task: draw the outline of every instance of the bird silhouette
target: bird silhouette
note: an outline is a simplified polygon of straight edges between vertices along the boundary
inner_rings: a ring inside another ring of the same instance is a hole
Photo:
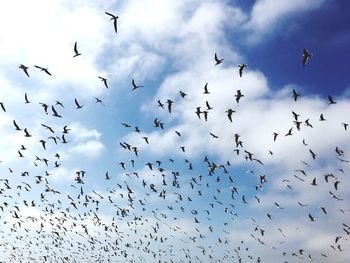
[[[302,59],[302,63],[303,67],[305,67],[308,61],[312,55],[307,49],[304,49],[303,52]]]
[[[81,53],[79,53],[77,45],[77,42],[75,42],[74,47],[74,53],[73,58],[81,55]]]
[[[214,57],[215,61],[215,65],[218,65],[222,63],[223,59],[218,59],[217,53],[215,53]]]
[[[142,87],[144,86],[138,85],[137,86],[134,79],[132,79],[132,87],[133,85],[132,91],[133,91],[141,87]]]
[[[244,70],[247,66],[247,65],[243,63],[238,65],[239,69],[239,76],[242,77],[243,76],[243,72]]]
[[[20,64],[19,69],[20,67],[27,76],[28,77],[30,77],[28,71],[28,67],[22,64]]]
[[[114,20],[113,21],[113,24],[115,33],[117,34],[117,20],[119,17],[112,14],[108,12],[106,12],[104,13],[111,17],[110,21]]]

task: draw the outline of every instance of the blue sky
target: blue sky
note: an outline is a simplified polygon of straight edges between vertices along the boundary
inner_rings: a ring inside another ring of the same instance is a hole
[[[346,1],[287,1],[268,0],[246,1],[112,1],[38,1],[30,3],[15,1],[3,5],[0,12],[0,74],[0,100],[6,111],[0,110],[0,186],[1,260],[6,262],[21,261],[124,262],[265,262],[346,262],[349,257],[349,181],[349,132],[341,123],[349,123],[349,78],[347,71],[350,37],[347,17],[350,6]],[[118,15],[118,33],[114,32],[113,23],[105,12]],[[302,55],[305,47],[312,55],[306,66],[302,68]],[[208,119],[197,118],[196,107],[208,112]],[[63,128],[66,124],[70,131],[64,135],[68,143],[62,143]],[[242,63],[248,64],[240,78],[238,65]],[[137,148],[138,154],[123,148],[121,144]],[[239,89],[244,96],[238,103],[234,99]],[[29,78],[18,66],[22,64],[28,67]],[[81,55],[73,58],[75,41]],[[292,100],[293,88],[300,94],[297,101]],[[224,61],[215,66],[214,53]],[[52,105],[63,118],[53,117]],[[164,129],[155,126],[155,118],[164,124]],[[171,114],[167,109],[167,100],[173,101]],[[132,92],[132,78],[140,87]],[[33,65],[48,68],[51,76]],[[336,103],[330,105],[327,96],[332,95]],[[226,112],[234,109],[231,123]],[[107,79],[108,90],[104,85],[99,76]],[[47,115],[40,103],[48,104]],[[76,110],[75,98],[83,107]],[[15,131],[14,119],[22,130]],[[206,82],[210,94],[203,94]],[[243,145],[237,146],[235,140],[236,135]],[[25,127],[32,137],[25,137]],[[46,141],[45,150],[39,140]],[[285,136],[292,127],[292,136]],[[279,133],[275,142],[272,133]],[[158,106],[158,101],[164,104],[164,109]],[[102,100],[103,104],[97,103],[95,97]],[[54,133],[42,125],[52,127]],[[180,91],[188,94],[183,99]],[[25,93],[30,102],[25,104]],[[321,113],[326,120],[319,121]],[[64,109],[55,102],[62,102]]]

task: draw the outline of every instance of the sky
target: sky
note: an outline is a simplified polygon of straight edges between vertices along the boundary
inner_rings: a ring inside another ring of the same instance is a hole
[[[327,262],[346,263],[349,257],[350,209],[349,177],[350,127],[350,78],[347,67],[349,59],[350,29],[347,22],[350,5],[348,1],[310,0],[281,1],[277,0],[221,1],[209,0],[91,1],[52,1],[36,0],[29,2],[14,0],[0,5],[0,200],[0,262],[297,262]],[[311,55],[303,66],[304,48]],[[118,16],[115,31],[113,18],[105,12]],[[246,64],[240,77],[239,69],[242,64]]]

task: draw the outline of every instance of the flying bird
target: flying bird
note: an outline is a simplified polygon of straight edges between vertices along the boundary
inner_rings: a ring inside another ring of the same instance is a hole
[[[113,21],[113,24],[115,33],[117,34],[117,20],[119,17],[107,12],[104,13],[108,15],[111,17],[110,21],[114,20]]]
[[[76,108],[76,109],[80,109],[84,106],[82,104],[81,106],[75,97],[75,100],[74,100],[77,107]]]
[[[42,71],[43,71],[47,74],[51,76],[51,74],[48,70],[48,68],[44,68],[40,66],[34,65],[34,66]]]
[[[298,101],[297,100],[300,95],[301,94],[297,93],[298,92],[294,89],[293,88],[293,93],[292,98],[293,96],[294,101]]]
[[[307,49],[304,49],[303,52],[302,58],[303,56],[302,63],[303,67],[305,67],[309,59],[312,55],[312,53],[311,55]]]
[[[214,56],[215,61],[215,65],[218,65],[222,63],[223,59],[218,59],[216,52]]]
[[[103,77],[98,76],[99,80],[100,78],[101,80],[104,84],[106,88],[108,88],[107,79]]]
[[[236,102],[239,103],[240,99],[245,96],[241,93],[241,90],[237,90],[237,94],[235,95],[236,99]]]
[[[206,83],[204,87],[204,91],[203,94],[210,94],[210,92],[208,90],[208,83]]]
[[[329,94],[328,97],[329,105],[334,104],[336,104],[336,100],[335,102],[334,100]]]
[[[132,91],[137,90],[135,89],[139,88],[144,86],[137,85],[136,86],[135,81],[136,80],[132,79],[132,87],[133,85]]]
[[[21,68],[25,74],[29,77],[30,77],[28,71],[28,67],[22,64],[20,64],[19,68]]]
[[[25,103],[27,104],[31,103],[30,102],[28,99],[27,93],[25,93]]]
[[[77,46],[77,42],[75,42],[74,47],[74,54],[73,58],[81,55],[81,53],[79,53]]]
[[[0,105],[3,111],[6,112],[6,110],[3,102],[0,102]]]
[[[239,73],[240,77],[242,77],[244,69],[248,66],[247,65],[243,63],[238,65],[239,69]]]

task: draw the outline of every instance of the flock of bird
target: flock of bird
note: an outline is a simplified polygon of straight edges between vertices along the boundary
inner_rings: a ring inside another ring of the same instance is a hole
[[[22,127],[21,121],[13,120],[12,132],[21,134],[28,140],[35,140],[41,149],[34,154],[25,144],[18,145],[19,166],[15,167],[1,167],[0,190],[0,237],[0,262],[269,262],[263,256],[267,254],[274,254],[277,258],[275,262],[321,262],[331,256],[340,258],[349,247],[350,223],[346,221],[349,213],[349,207],[342,206],[343,197],[337,193],[344,175],[344,168],[325,172],[323,183],[319,178],[307,176],[312,164],[303,161],[303,167],[295,169],[290,177],[283,180],[285,195],[289,194],[299,185],[314,187],[326,183],[329,202],[340,208],[334,213],[345,221],[335,227],[339,230],[334,236],[334,242],[325,246],[321,253],[294,244],[293,239],[283,227],[272,229],[268,225],[288,211],[282,202],[274,201],[275,210],[269,210],[260,218],[250,216],[248,206],[255,202],[258,206],[263,200],[264,189],[271,179],[258,171],[265,163],[245,148],[240,134],[234,134],[234,155],[246,161],[255,177],[249,180],[237,175],[236,168],[229,160],[223,163],[216,162],[214,157],[203,156],[203,161],[198,162],[171,156],[165,160],[143,161],[147,158],[133,142],[121,141],[119,145],[129,159],[119,161],[117,168],[123,175],[118,176],[104,167],[100,167],[100,178],[106,189],[93,185],[91,178],[97,176],[86,170],[77,170],[69,190],[56,186],[52,179],[56,169],[64,166],[64,159],[60,154],[62,147],[70,146],[72,129],[69,124],[60,126],[68,110],[81,110],[84,106],[76,97],[72,103],[57,100],[53,103],[37,101],[24,93],[24,105],[36,103],[43,109],[43,117],[50,117],[52,122],[57,121],[57,125],[41,124],[40,129],[47,137],[39,137],[28,127]],[[294,200],[299,207],[288,213],[300,213],[303,222],[316,224],[320,220],[326,220],[332,209],[323,205],[316,211],[300,200]],[[292,128],[283,136],[293,136],[293,129],[300,130],[302,124],[312,128],[311,120],[301,121],[300,114],[293,111]],[[200,106],[194,108],[194,114],[201,120],[208,121],[208,113],[214,109],[207,100],[205,110]],[[140,135],[146,145],[154,143],[136,126],[123,122],[121,126]],[[244,228],[245,236],[241,236],[238,243],[233,241],[230,235],[235,235],[235,227],[241,222],[246,224]],[[170,113],[174,111],[175,97],[163,103],[160,99],[155,107],[165,109]],[[347,163],[344,151],[337,146],[334,154],[343,166]],[[166,124],[156,116],[152,127],[162,132],[166,130]],[[312,54],[305,48],[302,55],[302,67],[306,66]],[[233,114],[240,109],[228,108],[226,121],[234,122]],[[291,92],[291,101],[299,103],[300,93],[294,88]],[[247,64],[238,64],[237,74],[243,79]],[[5,98],[1,98],[2,115],[10,113]],[[237,104],[246,97],[241,90],[237,90],[234,97]],[[106,12],[113,22],[113,30],[117,33],[117,16]],[[213,67],[222,64],[224,60],[215,53]],[[81,55],[76,41],[73,48],[73,59]],[[271,132],[271,143],[278,143],[279,132]],[[21,64],[19,68],[30,78],[30,67]],[[36,65],[37,69],[54,78],[48,68]],[[131,91],[144,87],[131,79]],[[108,79],[98,76],[105,88],[109,89]],[[309,146],[308,150],[312,159],[317,160],[318,156]],[[268,237],[278,230],[278,240],[271,241]],[[328,100],[330,106],[338,103],[329,95]],[[185,99],[188,94],[179,90],[180,99]],[[207,82],[204,87],[203,94],[210,94]],[[56,153],[47,158],[48,147]],[[100,98],[94,97],[96,102],[106,107]],[[180,152],[186,152],[186,146],[179,146]],[[175,136],[182,137],[182,131],[175,131]],[[348,123],[344,122],[342,126],[347,133]],[[327,121],[322,113],[318,121]],[[214,139],[220,139],[216,134],[209,132]],[[85,165],[82,159],[81,168]]]

